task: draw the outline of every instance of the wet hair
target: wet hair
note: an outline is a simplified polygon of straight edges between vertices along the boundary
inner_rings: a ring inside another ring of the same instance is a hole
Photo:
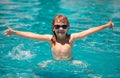
[[[55,46],[56,42],[56,35],[54,31],[53,30],[55,22],[60,23],[67,24],[69,27],[69,22],[66,16],[62,15],[58,15],[53,19],[52,26],[53,36],[51,40],[51,41]]]

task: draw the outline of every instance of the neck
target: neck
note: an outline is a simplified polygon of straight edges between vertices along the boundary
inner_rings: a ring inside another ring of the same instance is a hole
[[[56,39],[58,40],[62,40],[66,39],[66,36],[68,35],[66,35],[61,37],[57,36]]]

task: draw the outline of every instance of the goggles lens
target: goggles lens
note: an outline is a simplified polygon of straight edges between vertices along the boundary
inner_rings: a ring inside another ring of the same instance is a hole
[[[68,25],[54,25],[55,29],[59,29],[61,26],[63,29],[67,29]]]

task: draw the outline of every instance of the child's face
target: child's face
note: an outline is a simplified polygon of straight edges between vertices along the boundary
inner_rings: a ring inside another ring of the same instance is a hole
[[[53,31],[55,31],[56,36],[61,37],[61,38],[66,36],[67,30],[68,32],[69,26],[65,23],[61,23],[55,22],[54,24]]]

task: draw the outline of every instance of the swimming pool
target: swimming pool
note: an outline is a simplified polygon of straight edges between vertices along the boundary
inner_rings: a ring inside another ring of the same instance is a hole
[[[3,78],[119,78],[120,76],[120,25],[119,27],[120,21],[120,4],[119,6],[120,0],[115,0],[117,1],[112,0],[108,1],[108,0],[69,0],[56,0],[17,0],[1,0],[0,3],[0,77]],[[51,27],[53,18],[58,14],[63,14],[67,16],[70,22],[71,28],[68,33],[73,33],[77,32],[82,31],[89,28],[101,25],[107,23],[112,17],[114,24],[115,22],[115,26],[114,30],[106,29],[97,33],[91,35],[75,42],[73,48],[73,60],[67,61],[55,61],[52,56],[49,44],[45,42],[46,43],[42,42],[25,38],[17,36],[8,37],[4,36],[4,32],[7,28],[6,26],[8,25],[14,29],[18,30],[34,32],[34,33],[45,34],[52,34]]]

